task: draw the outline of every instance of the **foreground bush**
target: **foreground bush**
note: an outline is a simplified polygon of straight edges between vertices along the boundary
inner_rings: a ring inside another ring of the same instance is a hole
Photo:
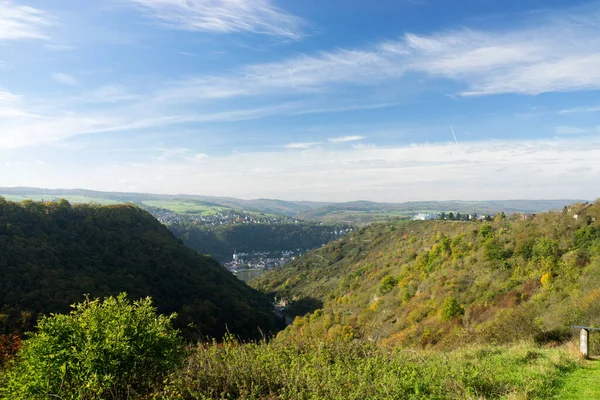
[[[562,376],[577,365],[564,350],[538,348],[523,344],[511,347],[478,348],[450,353],[399,351],[390,354],[371,345],[354,342],[287,344],[278,342],[240,345],[230,340],[223,344],[201,345],[192,350],[183,368],[173,375],[167,388],[156,395],[156,399],[341,399],[448,399],[513,398],[546,399],[552,397]]]
[[[116,297],[110,297],[104,300],[89,300],[73,306],[73,311],[67,315],[54,315],[40,320],[35,334],[25,341],[6,377],[6,387],[0,397],[7,399],[116,399],[137,398],[154,390],[180,362],[182,354],[182,346],[176,332],[171,325],[172,317],[157,316],[149,298],[130,303],[124,293]]]

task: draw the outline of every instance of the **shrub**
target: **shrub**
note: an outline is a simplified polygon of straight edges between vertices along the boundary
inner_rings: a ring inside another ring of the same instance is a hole
[[[398,279],[396,277],[392,276],[387,276],[382,279],[382,280],[381,284],[379,288],[379,292],[382,294],[386,294],[390,292],[398,283]]]
[[[73,305],[73,311],[67,315],[54,315],[42,318],[38,323],[37,332],[24,342],[17,359],[8,375],[8,383],[5,396],[11,399],[46,399],[51,397],[66,399],[110,399],[133,398],[150,393],[180,362],[182,355],[182,347],[176,331],[171,327],[171,321],[175,316],[156,316],[150,297],[130,303],[123,293],[116,297],[109,297],[103,301],[86,299],[83,303]]]
[[[444,302],[441,309],[441,316],[442,320],[447,321],[463,314],[463,309],[458,302],[454,297],[447,297]]]
[[[480,236],[480,237],[485,239],[490,238],[494,236],[494,232],[492,227],[490,224],[486,223],[480,228],[478,235]]]
[[[490,238],[485,241],[483,249],[485,258],[490,261],[497,261],[504,260],[508,255],[504,247],[496,238]]]

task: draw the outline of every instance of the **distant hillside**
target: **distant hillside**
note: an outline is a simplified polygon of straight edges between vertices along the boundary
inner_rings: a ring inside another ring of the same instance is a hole
[[[509,342],[532,338],[541,341],[570,337],[572,324],[600,326],[600,200],[594,204],[576,204],[559,211],[528,217],[516,215],[511,219],[498,219],[490,223],[439,221],[402,221],[374,224],[356,231],[320,249],[310,252],[280,269],[268,272],[252,284],[256,287],[293,301],[286,311],[292,316],[321,309],[297,320],[281,335],[291,337],[352,337],[368,339],[390,346],[458,346],[465,341]]]
[[[70,304],[83,299],[84,294],[100,297],[126,292],[133,298],[151,296],[160,313],[178,312],[177,325],[188,337],[221,337],[227,330],[242,337],[255,337],[260,335],[258,327],[265,333],[277,327],[277,320],[272,316],[269,300],[237,279],[211,258],[200,255],[186,247],[148,213],[133,205],[100,206],[96,205],[71,205],[65,201],[54,203],[40,203],[27,200],[20,204],[0,199],[0,334],[16,330],[30,330],[39,314],[68,312]]]
[[[332,204],[322,207],[302,212],[296,216],[302,219],[319,221],[352,223],[359,224],[387,220],[393,217],[409,217],[419,213],[459,212],[463,214],[475,213],[480,214],[495,214],[500,212],[511,213],[535,213],[560,209],[566,205],[582,201],[580,200],[505,200],[503,201],[431,201],[396,203],[383,203],[360,201]]]
[[[31,199],[36,200],[51,200],[55,198],[63,198],[75,202],[95,202],[112,204],[131,202],[170,209],[177,212],[188,211],[200,212],[212,207],[237,209],[249,212],[255,212],[269,214],[278,214],[288,216],[293,216],[312,209],[330,204],[322,202],[288,201],[269,199],[259,199],[247,200],[225,197],[218,197],[194,195],[170,195],[135,193],[105,192],[80,189],[48,189],[23,187],[5,188],[0,187],[0,194],[11,200]],[[178,207],[169,207],[173,203],[180,203]],[[187,204],[188,209],[181,209]]]
[[[388,220],[395,217],[408,217],[421,212],[440,213],[438,212],[483,213],[513,212],[534,213],[559,209],[568,204],[583,201],[578,199],[556,200],[451,201],[431,201],[396,203],[382,203],[366,201],[357,201],[342,203],[298,201],[287,201],[272,199],[259,199],[247,200],[225,197],[217,197],[193,195],[168,195],[132,193],[105,192],[77,189],[70,190],[30,188],[0,188],[0,195],[10,200],[19,201],[26,199],[41,200],[51,200],[63,197],[73,203],[96,202],[103,204],[111,204],[131,202],[145,206],[161,208],[190,216],[206,216],[221,213],[229,214],[234,213],[259,214],[283,216],[321,222],[334,222],[360,224]]]
[[[303,252],[320,247],[328,242],[341,236],[351,226],[345,225],[325,225],[304,222],[291,224],[255,224],[224,226],[201,226],[178,224],[169,225],[169,229],[189,247],[203,254],[209,254],[222,262],[231,261],[232,255],[235,251],[243,253],[288,251],[298,249]]]

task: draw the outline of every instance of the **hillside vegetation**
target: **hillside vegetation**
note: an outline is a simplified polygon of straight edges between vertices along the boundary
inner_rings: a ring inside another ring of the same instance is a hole
[[[213,337],[220,338],[227,330],[243,337],[260,337],[259,326],[264,333],[272,330],[277,324],[268,299],[236,278],[210,257],[202,256],[185,246],[148,213],[133,205],[96,206],[92,205],[71,205],[64,200],[57,203],[40,203],[27,200],[20,204],[0,199],[0,336],[0,345],[12,332],[23,332],[32,328],[38,316],[50,313],[67,313],[74,302],[83,300],[85,293],[97,298],[126,292],[135,299],[151,295],[160,313],[178,312],[175,324],[188,338]]]
[[[503,343],[532,339],[540,342],[561,341],[571,336],[573,324],[600,325],[600,201],[593,204],[576,204],[561,211],[541,214],[533,218],[498,219],[490,223],[437,221],[381,223],[365,227],[321,249],[311,252],[280,269],[267,273],[254,283],[255,287],[294,301],[296,305],[313,305],[317,310],[295,320],[292,326],[280,335],[293,340],[311,337],[333,340],[367,339],[389,347],[423,347],[454,348],[466,342]],[[308,307],[288,307],[291,316],[312,310]]]
[[[119,399],[341,399],[345,400],[380,399],[488,399],[509,398],[550,399],[563,385],[565,374],[569,378],[567,382],[578,381],[579,365],[567,348],[545,349],[524,343],[511,346],[471,346],[452,352],[385,350],[361,340],[331,342],[315,339],[291,343],[277,341],[240,344],[230,335],[221,343],[202,343],[185,348],[170,324],[171,317],[154,316],[150,298],[130,303],[124,295],[102,301],[91,300],[75,305],[70,315],[56,315],[40,320],[36,332],[24,342],[16,358],[0,371],[0,400],[41,400],[51,398],[90,400]]]

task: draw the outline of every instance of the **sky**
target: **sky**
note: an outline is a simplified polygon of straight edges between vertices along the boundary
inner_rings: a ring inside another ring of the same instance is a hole
[[[600,193],[600,2],[569,0],[376,0],[0,0],[0,186],[28,186],[48,188],[83,188],[96,190],[327,201],[373,200],[380,201],[576,198],[594,200]]]

